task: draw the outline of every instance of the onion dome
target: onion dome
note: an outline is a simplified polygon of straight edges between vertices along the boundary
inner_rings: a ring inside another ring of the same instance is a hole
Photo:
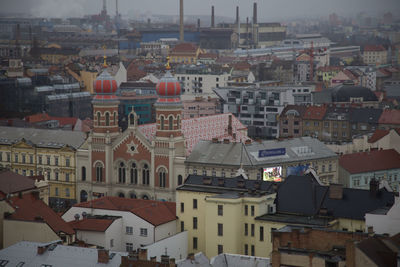
[[[173,77],[169,71],[167,71],[167,73],[161,78],[159,82],[156,86],[156,91],[159,98],[158,97],[158,102],[170,103],[173,102],[180,102],[181,86],[179,81],[174,77]]]
[[[94,82],[93,86],[96,94],[114,94],[116,91],[118,86],[116,81],[105,69],[97,78]]]

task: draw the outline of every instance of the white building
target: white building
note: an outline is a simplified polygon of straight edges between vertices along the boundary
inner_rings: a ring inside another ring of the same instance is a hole
[[[383,234],[387,233],[391,236],[395,235],[400,232],[400,198],[395,196],[395,202],[393,206],[389,208],[382,208],[365,214],[366,222],[366,231],[369,227],[373,227],[372,230],[377,234]]]
[[[75,220],[77,216],[94,215],[104,215],[121,217],[120,224],[118,219],[113,221],[111,230],[107,232],[89,235],[85,232],[85,237],[92,242],[96,241],[99,244],[93,244],[117,251],[132,251],[143,246],[146,246],[176,234],[176,214],[174,202],[166,202],[137,199],[132,199],[113,197],[105,197],[77,204],[70,208],[62,217],[65,221],[69,222]]]

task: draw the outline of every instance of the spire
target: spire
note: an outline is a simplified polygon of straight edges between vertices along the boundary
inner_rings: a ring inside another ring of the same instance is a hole
[[[104,58],[103,67],[106,68],[107,68],[108,64],[107,66],[106,57],[107,59],[106,52],[106,47],[104,44],[103,47],[102,47],[104,51],[103,60]]]

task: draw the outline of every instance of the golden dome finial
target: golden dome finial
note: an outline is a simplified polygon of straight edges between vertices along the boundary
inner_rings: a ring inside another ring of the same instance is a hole
[[[106,53],[106,47],[104,44],[103,47],[102,47],[104,51],[104,55],[103,58],[104,58],[103,67],[105,67],[106,69],[107,65],[106,58],[107,58]]]
[[[166,70],[170,70],[171,69],[170,62],[170,58],[168,55],[167,57],[166,60],[167,58]]]

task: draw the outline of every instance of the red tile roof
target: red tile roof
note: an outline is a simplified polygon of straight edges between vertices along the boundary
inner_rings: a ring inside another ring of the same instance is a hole
[[[50,116],[46,113],[39,113],[37,114],[36,114],[25,117],[25,119],[27,122],[34,123],[39,122],[46,121],[50,120]]]
[[[368,45],[364,46],[364,51],[386,51],[386,49],[381,45]]]
[[[182,52],[189,53],[194,53],[196,52],[198,48],[196,44],[190,43],[179,43],[181,44],[177,44],[173,49],[172,47],[171,53],[184,53]]]
[[[314,120],[322,120],[325,115],[326,111],[327,111],[327,107],[323,106],[308,106],[304,114],[303,119]]]
[[[378,122],[380,124],[400,124],[400,110],[395,110],[385,109],[387,110],[383,110]]]
[[[317,70],[323,72],[335,71],[339,71],[343,70],[344,67],[342,66],[322,66],[317,69]]]
[[[385,136],[389,133],[389,130],[385,130],[377,129],[373,134],[368,140],[369,143],[374,143],[379,140]]]
[[[132,199],[115,197],[107,196],[109,197],[104,197],[87,202],[85,202],[74,205],[74,207],[81,207],[99,209],[114,210],[125,211],[130,212],[145,220],[153,225],[157,226],[171,221],[176,220],[176,206],[175,202],[168,202],[148,200],[138,199]]]
[[[199,54],[198,58],[200,59],[202,58],[209,59],[207,58],[216,59],[218,58],[218,55],[215,53],[202,53],[200,54]]]
[[[68,222],[69,225],[75,230],[90,231],[101,232],[105,232],[108,228],[114,221],[114,219],[110,219],[104,218],[100,219],[92,218],[87,218],[80,220],[76,221],[76,220]]]
[[[20,175],[10,171],[0,171],[0,191],[6,194],[16,193],[31,190],[36,188],[34,180],[22,175]]]
[[[43,222],[47,224],[56,234],[63,233],[70,234],[74,234],[74,230],[58,215],[48,206],[41,200],[36,197],[32,194],[23,194],[21,198],[19,197],[13,197],[8,201],[15,210],[7,219],[23,221],[39,222]]]
[[[344,155],[340,157],[339,162],[340,166],[351,174],[371,172],[373,171],[386,170],[400,168],[400,154],[396,150],[392,149],[386,150],[375,150],[368,152],[364,152],[349,154]]]

